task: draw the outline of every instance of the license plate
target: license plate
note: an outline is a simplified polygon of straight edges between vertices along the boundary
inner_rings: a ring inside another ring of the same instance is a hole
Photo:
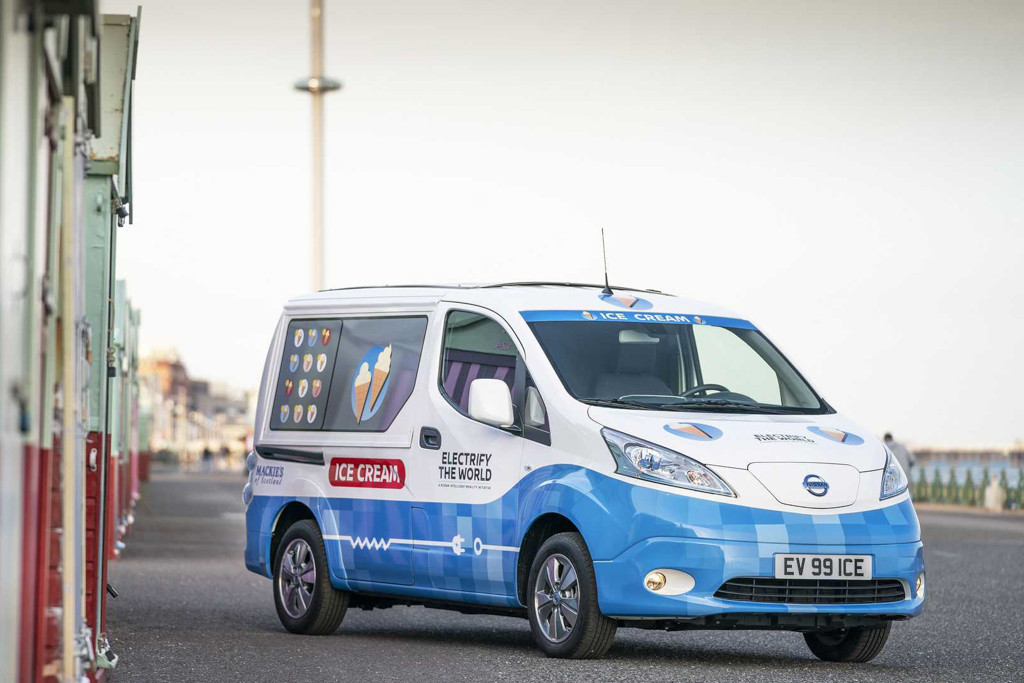
[[[807,554],[775,554],[775,578],[780,579],[858,580],[872,580],[872,555],[829,555]]]

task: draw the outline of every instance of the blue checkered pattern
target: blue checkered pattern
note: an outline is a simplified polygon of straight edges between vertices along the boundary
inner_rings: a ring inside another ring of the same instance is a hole
[[[531,522],[542,514],[554,512],[569,518],[584,536],[596,565],[602,609],[611,614],[686,615],[751,610],[751,604],[730,604],[710,597],[725,579],[737,576],[772,576],[772,556],[778,552],[866,553],[875,556],[875,576],[906,579],[911,586],[922,567],[919,523],[910,501],[864,512],[837,514],[811,514],[761,509],[642,487],[577,466],[559,465],[534,470],[500,499],[483,505],[328,498],[303,499],[317,517],[327,541],[333,583],[340,589],[365,590],[486,604],[518,605],[516,587],[517,549]],[[269,542],[277,512],[290,498],[256,496],[248,508],[246,563],[251,570],[270,576]],[[642,574],[659,567],[680,568],[694,575],[699,585],[692,592],[671,601],[641,589]],[[921,609],[909,599],[903,610]],[[802,611],[820,611],[828,608],[801,606]],[[857,606],[866,610],[884,611],[877,606]]]

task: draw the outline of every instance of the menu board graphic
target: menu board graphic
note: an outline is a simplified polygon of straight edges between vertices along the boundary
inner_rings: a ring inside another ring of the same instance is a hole
[[[322,319],[291,320],[286,333],[270,426],[272,430],[321,430],[333,373],[342,324],[342,320]]]

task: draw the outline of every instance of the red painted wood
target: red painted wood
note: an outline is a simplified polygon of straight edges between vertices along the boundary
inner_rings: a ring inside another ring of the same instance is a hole
[[[33,673],[36,669],[36,652],[39,581],[38,565],[39,549],[39,500],[41,493],[41,466],[39,450],[35,444],[25,444],[24,449],[24,496],[23,515],[22,572],[21,637],[19,659],[19,675],[21,681],[34,681]]]
[[[86,437],[86,471],[85,475],[86,513],[86,620],[95,635],[103,631],[96,619],[97,600],[104,600],[103,605],[105,609],[105,590],[97,594],[97,582],[102,574],[105,583],[105,553],[100,553],[98,532],[103,522],[104,501],[100,499],[101,484],[105,464],[104,445],[110,441],[102,432],[92,431]],[[96,463],[95,472],[88,466],[91,461]]]

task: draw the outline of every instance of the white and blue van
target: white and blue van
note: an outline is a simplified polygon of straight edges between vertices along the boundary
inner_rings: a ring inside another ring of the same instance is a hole
[[[516,283],[484,286],[408,286],[334,290],[296,298],[286,305],[270,345],[261,385],[245,498],[247,568],[271,579],[280,621],[292,633],[327,634],[336,630],[348,609],[416,605],[528,617],[537,646],[548,656],[582,658],[604,656],[618,627],[669,629],[770,629],[800,631],[814,655],[829,661],[868,661],[882,650],[893,622],[915,616],[923,610],[925,573],[919,524],[907,490],[907,477],[884,444],[837,413],[752,322],[720,308],[648,290],[555,283]]]

